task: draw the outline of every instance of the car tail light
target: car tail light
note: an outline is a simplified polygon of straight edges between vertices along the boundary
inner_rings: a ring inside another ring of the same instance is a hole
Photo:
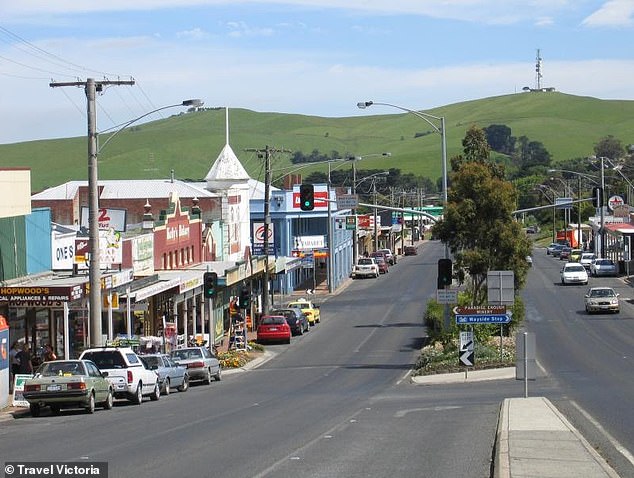
[[[40,385],[25,385],[25,391],[28,392],[33,392],[40,391],[41,387]]]
[[[131,371],[129,369],[127,372],[127,381],[128,383],[132,383],[133,381],[133,375]]]
[[[67,385],[67,389],[74,390],[85,390],[86,388],[86,383],[82,381],[83,382],[76,382],[68,383]]]
[[[204,367],[204,363],[201,361],[199,362],[194,362],[187,364],[188,368],[200,368]]]

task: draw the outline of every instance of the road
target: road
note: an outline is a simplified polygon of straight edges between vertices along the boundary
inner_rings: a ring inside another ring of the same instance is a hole
[[[561,286],[559,272],[564,262],[546,255],[545,248],[535,249],[533,256],[534,264],[523,292],[527,315],[526,329],[536,335],[537,359],[548,375],[540,378],[536,384],[539,393],[550,398],[555,404],[607,460],[621,476],[634,476],[634,416],[631,405],[634,401],[634,384],[631,378],[634,365],[634,289],[621,278],[590,278],[588,286]],[[590,314],[585,313],[583,297],[588,288],[597,285],[612,286],[621,296],[621,314]]]
[[[406,380],[426,333],[422,320],[426,300],[436,294],[436,261],[444,251],[439,243],[426,243],[418,256],[405,257],[378,279],[354,280],[344,291],[321,304],[322,323],[301,337],[294,338],[290,346],[278,345],[268,347],[278,355],[261,367],[250,372],[226,375],[222,382],[192,387],[185,393],[174,393],[156,402],[145,401],[140,407],[120,401],[113,411],[99,411],[91,416],[70,411],[59,417],[44,415],[37,419],[29,417],[1,423],[0,446],[4,460],[82,460],[108,461],[110,477],[297,477],[394,477],[489,476],[499,407],[504,396],[519,396],[524,388],[517,382],[444,386],[415,386]]]

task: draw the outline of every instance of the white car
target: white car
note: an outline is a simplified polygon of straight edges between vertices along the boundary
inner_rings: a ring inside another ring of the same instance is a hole
[[[593,253],[582,253],[580,258],[579,263],[584,266],[587,271],[590,271],[591,264],[594,259],[596,259],[596,255]]]
[[[561,270],[560,274],[561,278],[561,282],[563,285],[572,284],[581,284],[586,285],[588,282],[588,274],[584,266],[579,263],[573,262],[567,262]]]
[[[615,292],[613,288],[609,287],[593,287],[589,289],[584,297],[585,301],[585,308],[587,313],[608,311],[616,313],[619,313],[620,309],[619,304],[619,294]]]
[[[353,278],[366,277],[371,277],[378,278],[380,273],[379,271],[379,267],[374,258],[367,258],[359,258],[355,266],[352,274]]]

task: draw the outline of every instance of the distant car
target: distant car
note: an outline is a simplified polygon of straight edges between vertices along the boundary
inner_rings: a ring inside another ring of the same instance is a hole
[[[175,388],[179,391],[184,392],[188,390],[189,386],[189,375],[185,366],[179,365],[167,354],[150,354],[138,356],[148,369],[156,371],[159,377],[159,385],[162,394],[167,395],[171,392],[171,388]]]
[[[588,275],[585,269],[581,264],[577,263],[567,262],[561,270],[560,274],[561,280],[562,285],[572,284],[582,284],[584,285],[588,283]]]
[[[357,263],[354,267],[352,274],[353,278],[369,277],[378,278],[380,273],[378,265],[374,257],[362,257],[357,260]]]
[[[386,256],[389,265],[395,265],[397,260],[396,257],[390,249],[379,249],[379,252],[383,252]]]
[[[619,302],[619,294],[616,293],[612,287],[591,287],[584,296],[586,313],[609,311],[610,312],[619,313],[620,309]]]
[[[613,260],[609,259],[598,258],[591,262],[590,267],[590,271],[591,275],[595,277],[602,276],[617,276],[617,266]]]
[[[562,260],[569,260],[572,250],[573,249],[568,246],[563,246],[565,247],[562,247],[559,253],[559,259]]]
[[[586,269],[588,272],[590,269],[590,267],[593,260],[596,259],[596,255],[593,253],[583,253],[580,258],[579,263],[583,265]]]
[[[557,243],[552,243],[547,246],[546,251],[547,255],[549,255],[553,254],[554,249],[560,244]]]
[[[574,262],[579,262],[582,254],[583,254],[583,250],[579,249],[572,249],[569,255],[569,261]]]
[[[33,377],[25,382],[23,396],[29,403],[32,417],[39,417],[42,406],[49,406],[53,414],[59,414],[62,408],[83,408],[88,413],[93,413],[97,404],[108,410],[113,407],[114,392],[112,384],[105,378],[108,372],[101,372],[91,360],[56,360],[42,363]]]
[[[560,254],[562,249],[567,246],[561,244],[557,244],[552,248],[551,255],[554,257],[559,257]]]
[[[320,322],[321,318],[320,311],[320,307],[311,301],[304,298],[300,298],[295,300],[288,303],[286,307],[295,308],[299,308],[306,315],[309,325],[313,326]]]
[[[377,250],[377,251],[370,253],[370,255],[369,257],[377,259],[380,258],[384,259],[386,263],[388,263],[389,266],[389,260],[387,254],[384,250]]]
[[[291,329],[287,322],[285,317],[281,315],[263,315],[261,318],[257,328],[257,339],[258,343],[273,342],[283,342],[290,345],[291,339]]]
[[[292,335],[301,335],[305,332],[309,331],[309,325],[307,317],[300,308],[281,308],[269,310],[269,315],[280,315],[285,317],[288,324],[291,329]]]
[[[206,385],[211,383],[212,378],[216,381],[221,381],[221,368],[218,358],[205,347],[187,347],[174,350],[170,353],[171,358],[178,364],[186,367],[190,381],[202,380]]]
[[[384,274],[389,272],[389,266],[387,261],[382,257],[376,257],[375,259],[379,269],[379,274]]]
[[[414,246],[405,246],[403,250],[404,255],[407,256],[417,255],[418,253],[417,248]]]

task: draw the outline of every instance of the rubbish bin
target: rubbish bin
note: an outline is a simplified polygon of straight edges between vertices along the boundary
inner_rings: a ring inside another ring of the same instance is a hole
[[[402,248],[398,248],[397,250],[397,254],[400,255],[402,255]]]

